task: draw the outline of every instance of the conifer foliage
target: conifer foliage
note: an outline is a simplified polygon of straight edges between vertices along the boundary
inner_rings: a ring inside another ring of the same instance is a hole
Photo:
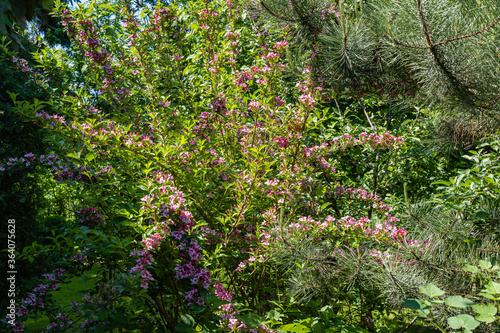
[[[309,52],[315,55],[314,67],[317,76],[330,85],[344,86],[350,83],[352,91],[360,96],[371,91],[402,97],[415,96],[428,103],[435,103],[445,110],[457,113],[499,113],[500,97],[498,90],[500,79],[498,72],[500,64],[499,47],[500,7],[497,1],[386,0],[368,1],[263,0],[258,4],[252,4],[255,16],[278,25],[289,25],[292,29],[298,45],[294,50],[298,54]]]

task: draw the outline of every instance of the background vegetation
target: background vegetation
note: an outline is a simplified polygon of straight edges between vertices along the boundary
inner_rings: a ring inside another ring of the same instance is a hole
[[[7,250],[7,234],[2,231],[2,272],[14,253],[17,267],[15,319],[6,315],[2,329],[13,331],[76,332],[84,331],[227,332],[401,332],[414,330],[497,332],[499,328],[500,141],[498,136],[500,7],[493,1],[384,0],[364,1],[187,1],[158,3],[118,0],[67,4],[58,2],[1,3],[2,16],[0,166],[2,230],[7,230],[8,219],[16,219],[16,252]]]

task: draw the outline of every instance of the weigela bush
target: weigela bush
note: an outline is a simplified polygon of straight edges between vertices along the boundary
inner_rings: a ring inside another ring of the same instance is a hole
[[[18,103],[17,110],[44,126],[52,135],[54,153],[48,156],[27,156],[12,159],[0,166],[3,173],[18,167],[47,167],[57,181],[81,188],[79,199],[83,206],[75,217],[81,222],[63,241],[74,248],[65,257],[69,268],[98,266],[96,290],[74,304],[68,314],[82,331],[110,328],[149,328],[164,331],[193,328],[195,324],[206,330],[269,331],[265,324],[245,321],[242,312],[245,306],[263,312],[270,309],[262,304],[277,300],[288,285],[272,255],[282,247],[292,246],[304,238],[312,238],[319,243],[330,242],[338,255],[360,248],[376,264],[398,255],[387,252],[392,248],[396,251],[409,244],[406,230],[397,227],[398,219],[388,213],[390,208],[375,194],[366,189],[349,187],[341,182],[338,158],[355,147],[369,153],[395,150],[404,145],[403,139],[387,133],[361,133],[357,138],[346,133],[333,140],[326,141],[313,134],[325,118],[322,106],[325,91],[306,66],[294,88],[283,80],[287,48],[286,31],[260,31],[241,18],[242,13],[229,1],[198,1],[153,8],[135,8],[119,1],[95,3],[71,11],[60,5],[56,10],[72,39],[72,49],[44,49],[38,55],[42,84],[51,95],[53,115],[45,112],[41,103]],[[72,326],[67,316],[60,314],[46,331]],[[349,215],[340,217],[332,202],[353,205]],[[22,65],[22,72],[33,73],[17,57],[12,66]],[[372,219],[366,218],[368,210],[374,214]],[[20,322],[30,313],[23,312]]]

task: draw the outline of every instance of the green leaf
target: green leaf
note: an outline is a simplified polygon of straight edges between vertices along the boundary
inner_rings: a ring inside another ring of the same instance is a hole
[[[475,217],[478,218],[486,218],[490,216],[491,215],[486,212],[482,211],[479,211],[475,213]]]
[[[113,11],[115,10],[111,5],[107,4],[99,4],[99,6],[101,9],[104,8],[108,9],[109,11]]]
[[[76,159],[80,159],[81,152],[77,152],[77,153],[74,152],[72,153],[67,154],[67,158],[68,157]]]
[[[468,264],[464,266],[463,269],[469,272],[474,273],[479,273],[480,271],[478,267],[471,265]]]
[[[274,309],[267,314],[267,319],[274,325],[282,322],[281,317],[281,313],[278,311]]]
[[[193,317],[187,314],[182,314],[180,319],[183,324],[189,327],[193,327],[195,325],[195,321]]]
[[[487,261],[480,260],[479,263],[479,267],[484,270],[487,270],[491,268],[492,266],[491,262]]]
[[[16,103],[17,97],[20,94],[17,94],[7,91],[7,93],[13,102]]]
[[[290,324],[282,325],[279,329],[280,331],[291,332],[302,332],[300,333],[310,332],[311,330],[305,326],[297,323],[292,323],[294,324]]]
[[[461,329],[463,328],[471,331],[478,327],[481,323],[477,321],[471,316],[466,314],[462,314],[460,315],[448,318],[448,323],[451,328],[456,329]]]
[[[85,158],[85,160],[87,160],[89,162],[93,160],[94,158],[95,160],[95,155],[94,155],[92,153],[88,154]]]
[[[323,194],[325,193],[325,187],[321,186],[318,186],[316,189],[316,196],[320,197],[324,195]]]
[[[455,308],[466,308],[466,307],[474,305],[474,302],[470,300],[466,299],[461,296],[450,296],[445,298],[444,302],[450,307]]]
[[[445,294],[445,291],[442,290],[433,284],[427,284],[426,286],[420,287],[419,288],[420,292],[425,295],[431,298],[441,296]]]
[[[258,326],[260,325],[264,322],[264,318],[254,313],[246,313],[248,314],[244,314],[237,317],[247,325],[245,326]]]
[[[500,284],[492,281],[490,281],[485,287],[482,291],[482,292],[494,295],[500,294]]]
[[[404,299],[403,307],[406,308],[412,309],[416,309],[420,310],[422,309],[426,309],[431,308],[425,304],[420,300],[416,299]]]
[[[107,27],[106,30],[107,34],[116,38],[118,37],[117,33],[116,33],[115,29],[114,29],[111,27]]]
[[[497,313],[498,312],[497,308],[494,304],[490,303],[488,304],[476,304],[472,306],[473,310],[479,315],[475,318],[479,321],[487,323],[490,323],[495,321],[495,317],[494,317]]]

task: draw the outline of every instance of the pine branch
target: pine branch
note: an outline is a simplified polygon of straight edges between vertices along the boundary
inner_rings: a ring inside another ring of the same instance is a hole
[[[299,23],[302,21],[298,20],[294,20],[289,18],[286,18],[275,13],[265,4],[263,0],[261,0],[260,3],[263,8],[272,16],[280,20],[290,23]]]
[[[391,36],[391,38],[394,42],[396,45],[401,46],[408,48],[419,49],[424,49],[424,50],[429,48],[430,47],[422,46],[417,46],[411,45],[401,42],[397,40]]]
[[[436,64],[440,68],[442,72],[454,87],[464,96],[467,103],[472,104],[470,98],[469,99],[470,94],[466,88],[464,88],[457,78],[451,72],[445,65],[438,53],[436,46],[433,42],[430,29],[427,24],[424,13],[423,9],[422,0],[417,0],[417,9],[419,16],[419,18],[428,46],[429,53],[431,53]]]
[[[470,38],[476,36],[485,32],[489,30],[499,23],[500,23],[500,17],[498,17],[492,24],[476,32],[461,36],[442,41],[435,44],[434,45],[434,46],[438,46],[464,39]]]

